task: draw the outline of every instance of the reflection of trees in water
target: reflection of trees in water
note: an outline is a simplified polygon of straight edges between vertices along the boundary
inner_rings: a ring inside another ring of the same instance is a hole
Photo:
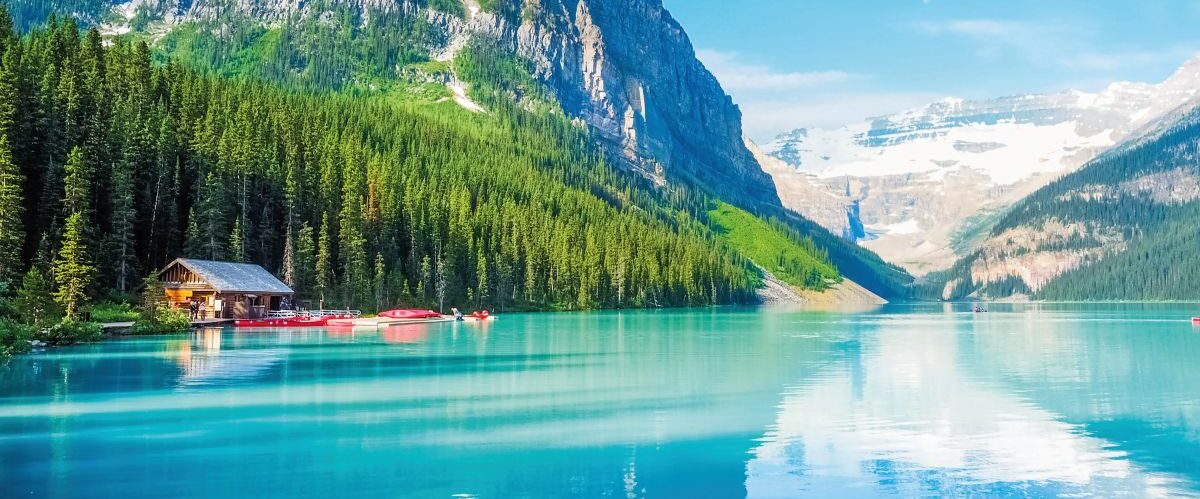
[[[181,374],[176,383],[178,389],[188,389],[204,387],[223,387],[236,385],[243,382],[257,380],[286,357],[288,350],[283,347],[273,348],[231,349],[222,351],[223,337],[223,329],[205,329],[194,332],[190,341],[180,342],[177,359]]]
[[[583,494],[682,491],[681,496],[740,494],[746,453],[770,421],[786,382],[812,376],[847,336],[832,316],[765,315],[736,312],[663,311],[651,312],[506,316],[484,328],[468,324],[429,325],[420,341],[390,344],[386,331],[347,334],[297,331],[229,332],[147,342],[145,355],[123,360],[120,376],[136,379],[138,384],[118,387],[79,406],[80,411],[97,410],[108,430],[147,417],[165,434],[204,428],[207,437],[172,441],[176,467],[205,468],[214,476],[252,472],[285,491],[294,482],[275,480],[281,472],[313,477],[333,476],[329,468],[344,462],[365,479],[364,490],[393,490],[399,483],[421,495],[450,495],[449,484],[469,484],[482,495],[513,496],[523,483],[567,483],[571,477],[590,477],[586,483],[576,482]],[[138,468],[121,467],[121,460],[104,460],[94,469],[95,474],[130,473],[146,489],[185,478],[157,472],[159,463],[141,461]],[[239,450],[247,438],[262,460],[211,461],[213,444]],[[75,376],[102,376],[103,366],[76,369]],[[121,397],[118,413],[102,399]],[[119,345],[110,342],[100,349],[109,353]],[[169,390],[177,385],[189,393]]]

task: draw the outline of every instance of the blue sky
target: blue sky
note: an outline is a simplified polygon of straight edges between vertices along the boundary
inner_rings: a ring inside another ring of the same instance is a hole
[[[778,133],[802,126],[834,126],[918,106],[943,97],[984,98],[1073,88],[1095,91],[1116,80],[1161,81],[1200,50],[1200,0],[994,0],[664,0],[665,5],[687,30],[698,53],[744,110],[747,134],[761,142]]]

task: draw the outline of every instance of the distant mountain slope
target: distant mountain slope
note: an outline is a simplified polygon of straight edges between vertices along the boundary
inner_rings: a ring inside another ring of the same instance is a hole
[[[1200,298],[1200,155],[1200,112],[1193,101],[1165,121],[1144,130],[1145,134],[1099,157],[1080,170],[1050,184],[1028,197],[999,219],[979,250],[956,264],[951,271],[931,277],[924,293],[949,300],[970,297],[993,298],[1024,296],[1054,300],[1186,300]]]
[[[823,225],[918,273],[945,268],[957,257],[973,249],[976,234],[987,229],[1003,210],[1063,173],[1070,172],[1190,100],[1200,89],[1200,58],[1189,62],[1162,84],[1114,83],[1100,93],[1071,92],[1020,96],[981,101],[946,99],[918,109],[835,130],[802,129],[781,136],[763,149],[796,170],[775,176],[778,189],[787,206],[821,221],[823,214],[811,212],[813,197],[838,196],[850,216],[830,220]]]

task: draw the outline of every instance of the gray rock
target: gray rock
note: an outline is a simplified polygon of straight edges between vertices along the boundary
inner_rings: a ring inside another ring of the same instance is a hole
[[[330,3],[361,9],[365,16],[382,11],[422,15],[447,34],[448,43],[430,55],[446,61],[475,36],[485,36],[534,63],[535,76],[550,85],[568,116],[584,121],[621,167],[638,172],[655,183],[697,182],[739,204],[781,204],[773,183],[744,145],[740,110],[698,59],[687,35],[658,0],[515,0],[505,3],[497,14],[481,10],[474,0],[465,0],[467,14],[462,17],[423,9],[411,0],[334,0]],[[306,0],[156,0],[159,10],[169,22],[219,19],[232,13],[244,15],[268,25],[294,18],[325,15]]]

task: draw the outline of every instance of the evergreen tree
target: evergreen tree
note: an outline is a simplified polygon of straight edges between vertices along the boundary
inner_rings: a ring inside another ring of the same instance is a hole
[[[94,281],[95,270],[87,245],[85,222],[82,213],[76,211],[67,218],[61,249],[53,265],[52,271],[56,285],[54,296],[55,300],[63,309],[67,319],[77,321],[82,308],[87,302],[89,290]]]
[[[283,257],[281,267],[279,272],[282,282],[296,291],[297,279],[295,261],[295,241],[290,223],[286,231]]]
[[[443,312],[445,307],[445,299],[447,294],[449,283],[449,278],[448,265],[446,265],[446,259],[442,253],[437,259],[435,263],[436,268],[435,273],[436,277],[435,290],[439,312]]]
[[[48,326],[58,320],[61,314],[61,310],[52,298],[53,286],[43,269],[36,266],[30,268],[23,278],[15,301],[16,309],[22,321],[28,324],[40,327]]]
[[[17,166],[13,162],[7,136],[0,134],[0,284],[13,283],[21,274],[22,265],[21,258],[25,235],[22,218],[24,213],[23,178]]]
[[[129,291],[133,282],[138,262],[134,246],[134,239],[137,214],[133,195],[134,183],[132,166],[127,159],[119,162],[113,167],[109,201],[111,205],[109,228],[110,265],[112,265],[113,287],[122,292]]]
[[[84,159],[83,150],[79,147],[74,147],[68,157],[64,167],[65,176],[64,181],[64,196],[63,201],[64,213],[68,216],[77,213],[81,213],[85,223],[89,222],[91,207],[91,188],[92,184],[91,173]]]
[[[163,283],[160,280],[157,273],[152,273],[143,279],[141,289],[139,303],[141,310],[141,314],[144,320],[154,322],[158,320],[159,310],[167,306],[166,296]]]
[[[204,243],[204,237],[201,232],[194,206],[189,212],[187,227],[185,234],[184,254],[189,258],[205,258]]]
[[[317,296],[323,304],[327,299],[334,285],[334,278],[333,268],[334,264],[332,254],[332,242],[330,241],[328,217],[325,217],[322,222],[318,238],[317,251],[315,263],[316,279],[316,288]]]
[[[300,298],[312,298],[315,285],[315,278],[317,266],[316,253],[314,246],[315,235],[313,229],[305,222],[297,233],[295,244],[295,289]]]
[[[246,260],[244,237],[243,236],[241,220],[236,220],[231,234],[229,238],[229,248],[226,254],[229,260],[235,262],[245,262]]]
[[[374,266],[374,299],[376,312],[382,309],[388,305],[387,287],[388,283],[386,266],[383,255],[377,253]]]

